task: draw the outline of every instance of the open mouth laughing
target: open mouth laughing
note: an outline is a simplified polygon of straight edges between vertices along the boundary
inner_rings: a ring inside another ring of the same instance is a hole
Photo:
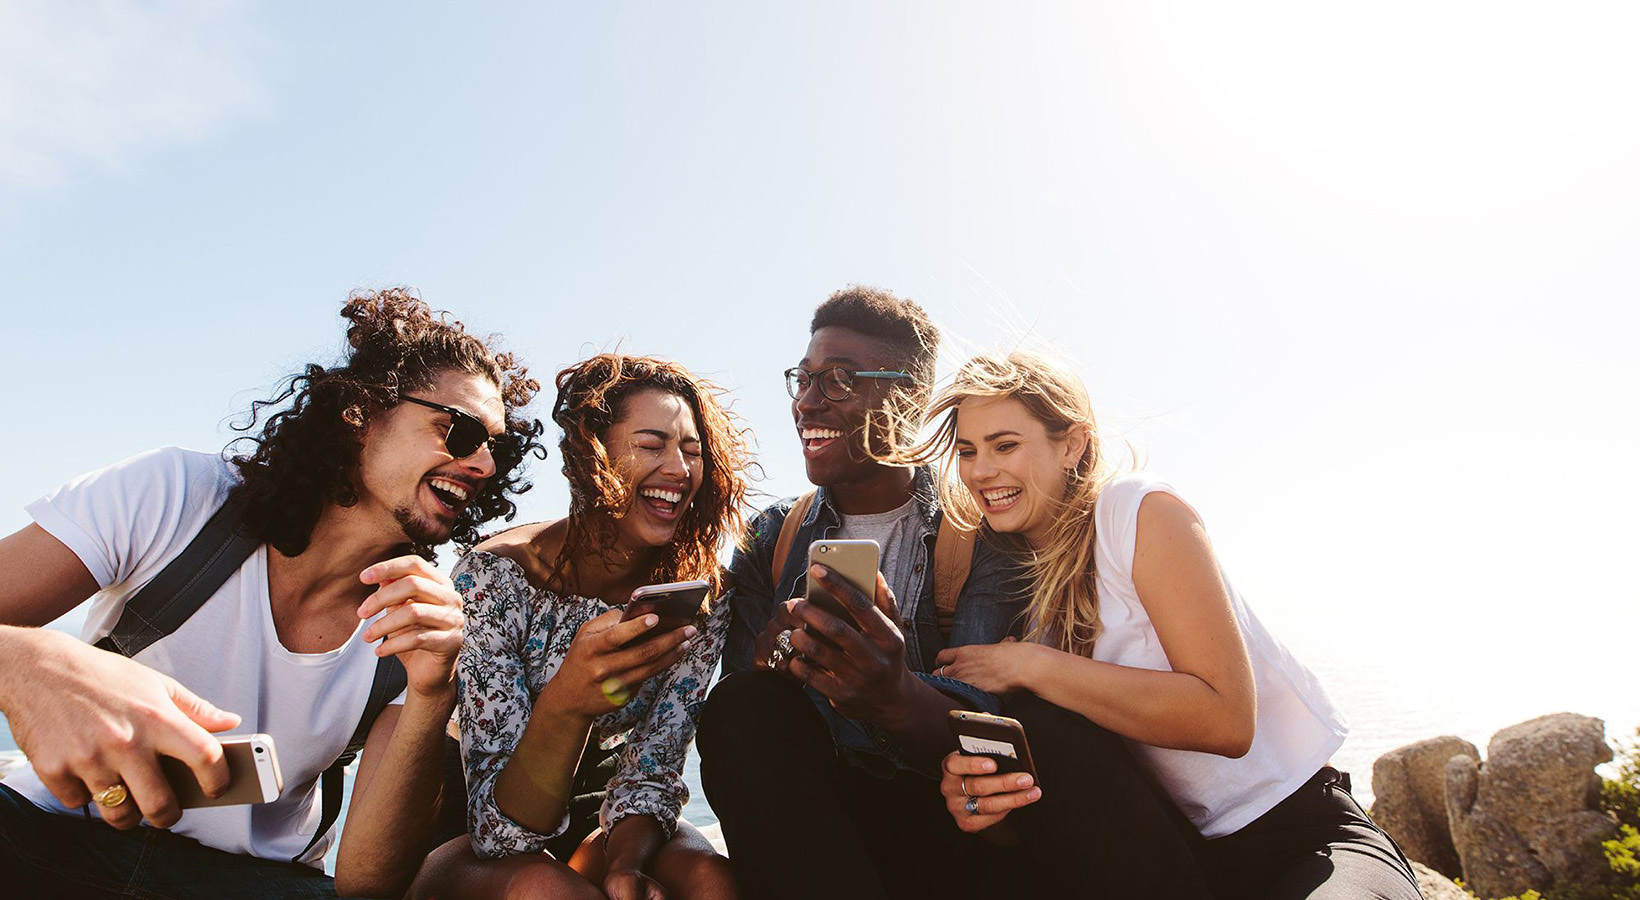
[[[837,440],[843,436],[842,432],[835,429],[811,426],[798,428],[802,443],[804,455],[814,455],[823,451]]]
[[[657,517],[666,520],[676,518],[680,513],[684,499],[687,495],[686,490],[680,487],[666,486],[647,486],[639,489],[638,494],[639,499],[644,508]]]
[[[981,496],[986,513],[997,513],[1007,510],[1016,504],[1024,491],[1019,487],[1000,487],[986,489],[981,492]]]
[[[458,515],[475,491],[475,487],[444,476],[434,476],[426,479],[425,483],[439,511],[450,517]]]

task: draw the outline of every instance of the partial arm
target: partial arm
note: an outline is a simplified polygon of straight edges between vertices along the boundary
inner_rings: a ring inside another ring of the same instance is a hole
[[[454,667],[462,642],[464,623],[460,598],[448,578],[419,556],[406,556],[373,565],[360,574],[362,582],[380,585],[358,610],[362,619],[386,612],[365,631],[363,640],[380,640],[377,656],[396,655],[406,668],[406,704],[385,709],[372,727],[366,743],[337,859],[336,888],[342,896],[399,896],[406,890],[426,852],[442,789],[443,738],[456,702]]]
[[[101,651],[73,637],[38,627],[63,615],[99,588],[94,576],[72,550],[35,524],[0,540],[0,611],[0,684],[0,706],[17,741],[46,787],[68,808],[86,806],[93,792],[122,781],[133,799],[113,809],[96,808],[106,821],[118,828],[133,828],[144,817],[159,828],[173,825],[182,813],[158,766],[157,755],[169,755],[187,762],[209,794],[226,789],[228,776],[220,745],[209,733],[237,726],[240,717],[218,710],[166,676],[116,654]]]
[[[1204,527],[1189,506],[1170,494],[1152,491],[1141,502],[1133,567],[1134,586],[1167,656],[1172,671],[1128,667],[1072,655],[1039,644],[1017,643],[949,649],[938,656],[947,674],[996,693],[1023,688],[1130,739],[1160,747],[1208,752],[1234,758],[1246,753],[1253,739],[1256,703],[1251,664]]]

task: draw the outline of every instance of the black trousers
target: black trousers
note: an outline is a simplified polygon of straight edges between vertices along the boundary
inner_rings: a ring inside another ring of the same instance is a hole
[[[1194,828],[1144,772],[1119,737],[1078,714],[1063,709],[1024,691],[1004,699],[1004,712],[1022,723],[1037,769],[1042,799],[1011,814],[1008,819],[1020,831],[1029,866],[1038,876],[1041,896],[1197,900],[1212,897],[1195,853],[1202,840]]]
[[[1236,833],[1205,842],[1202,859],[1220,900],[1411,900],[1421,896],[1409,863],[1391,838],[1373,823],[1349,792],[1348,776],[1325,766],[1308,782],[1274,808]]]
[[[830,731],[805,692],[787,678],[753,670],[729,676],[714,688],[701,714],[697,730],[702,785],[722,827],[732,867],[747,898],[813,898],[862,900],[1022,895],[1012,891],[995,893],[1012,873],[1004,850],[956,829],[933,780],[907,771],[885,781],[838,758]]]
[[[796,898],[1109,897],[1195,900],[1209,896],[1186,833],[1194,832],[1142,775],[1120,740],[1082,718],[1029,696],[1008,710],[1025,724],[1044,789],[1043,799],[1009,817],[1025,834],[1021,846],[999,847],[956,829],[933,780],[906,771],[885,781],[839,759],[830,732],[805,693],[786,678],[748,671],[725,678],[706,701],[697,732],[703,787],[720,820],[740,887],[749,898]]]

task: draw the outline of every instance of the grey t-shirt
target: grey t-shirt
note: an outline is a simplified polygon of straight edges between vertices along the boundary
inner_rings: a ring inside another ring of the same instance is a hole
[[[867,539],[876,541],[880,548],[880,568],[903,615],[909,598],[917,597],[921,587],[921,572],[915,571],[914,557],[917,549],[917,517],[920,513],[914,497],[899,508],[882,513],[862,515],[839,515],[840,526],[834,537],[841,539]]]

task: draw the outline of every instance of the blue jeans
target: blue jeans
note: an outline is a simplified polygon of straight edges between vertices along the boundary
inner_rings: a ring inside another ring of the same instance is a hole
[[[0,784],[0,892],[9,897],[40,898],[139,898],[143,900],[188,900],[212,898],[249,898],[259,900],[336,897],[331,878],[314,868],[284,861],[272,861],[213,849],[169,831],[144,826],[120,832],[95,818],[46,812],[4,785]]]

